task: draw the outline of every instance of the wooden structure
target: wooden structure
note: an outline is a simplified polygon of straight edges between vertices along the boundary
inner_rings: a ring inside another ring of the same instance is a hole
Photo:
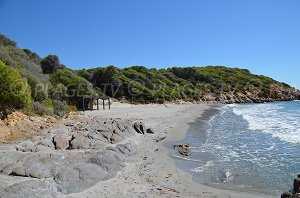
[[[95,101],[97,108],[98,111],[99,109],[99,100],[103,100],[102,101],[103,110],[105,110],[105,100],[109,101],[108,102],[108,107],[110,110],[111,103],[110,98],[106,96],[74,96],[69,98],[69,101],[75,105],[76,105],[77,109],[80,110],[84,111],[87,110],[94,110],[93,106]]]

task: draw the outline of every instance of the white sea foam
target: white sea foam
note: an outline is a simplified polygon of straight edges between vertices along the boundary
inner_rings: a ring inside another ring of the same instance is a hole
[[[291,109],[287,110],[282,106],[278,102],[277,104],[271,103],[266,104],[248,105],[232,105],[233,112],[237,115],[242,116],[248,123],[248,129],[253,130],[258,130],[267,133],[271,134],[275,138],[277,138],[283,141],[294,143],[300,143],[300,109]]]
[[[198,173],[200,173],[208,170],[209,168],[214,166],[214,165],[213,161],[209,161],[207,162],[206,163],[206,164],[202,166],[198,167],[195,168],[190,171],[192,171]]]

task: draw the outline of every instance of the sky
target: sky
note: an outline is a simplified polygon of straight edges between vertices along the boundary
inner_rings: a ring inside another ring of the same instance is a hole
[[[17,42],[19,48],[27,48],[37,53],[42,57],[52,54],[58,55],[62,63],[74,69],[78,69],[112,65],[122,68],[134,65],[142,65],[148,67],[165,68],[175,66],[195,66],[218,65],[246,68],[253,73],[267,75],[277,80],[285,82],[300,89],[300,0],[143,0],[25,0],[0,0],[0,34],[4,34]]]

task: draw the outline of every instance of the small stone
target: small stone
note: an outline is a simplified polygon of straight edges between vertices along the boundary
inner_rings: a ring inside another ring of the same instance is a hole
[[[154,132],[152,128],[148,128],[146,131],[146,133],[153,134],[154,134]]]

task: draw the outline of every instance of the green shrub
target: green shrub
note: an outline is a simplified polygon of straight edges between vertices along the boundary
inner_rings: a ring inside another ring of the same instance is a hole
[[[14,108],[18,109],[31,106],[32,105],[31,90],[29,85],[28,84],[26,79],[22,78],[19,72],[11,67],[7,66],[1,61],[0,62],[0,108],[1,110],[5,110],[8,108]]]

